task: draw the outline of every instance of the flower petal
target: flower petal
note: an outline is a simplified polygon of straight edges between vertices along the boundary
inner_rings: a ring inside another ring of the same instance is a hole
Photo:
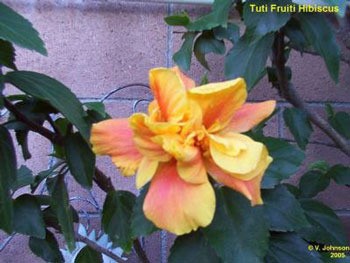
[[[179,68],[179,67],[176,66],[176,67],[171,68],[171,70],[172,70],[179,76],[182,81],[184,85],[187,90],[191,89],[195,87],[195,81],[190,78],[182,72]]]
[[[136,147],[140,153],[144,156],[148,157],[150,159],[165,162],[170,160],[171,156],[163,150],[162,146],[154,142],[152,138],[156,135],[146,126],[145,122],[148,115],[141,113],[134,113],[129,119],[130,126],[134,133],[133,139]]]
[[[171,69],[162,68],[151,69],[149,74],[150,82],[150,86],[156,100],[159,106],[162,115],[162,119],[166,121],[173,122],[177,122],[181,120],[187,108],[187,104],[186,89],[183,82],[175,71]]]
[[[206,167],[208,172],[216,181],[225,185],[243,194],[250,200],[252,205],[262,204],[263,202],[261,198],[260,184],[265,171],[270,163],[272,162],[272,158],[268,154],[266,147],[264,147],[262,157],[256,169],[251,172],[250,179],[245,181],[238,178],[237,179],[235,174],[231,174],[226,172],[216,165],[213,160],[206,160]]]
[[[152,179],[158,167],[159,162],[154,160],[152,160],[146,157],[142,158],[142,159],[137,172],[136,179],[136,186],[139,190],[141,188]]]
[[[255,126],[271,115],[274,110],[276,106],[276,101],[272,100],[259,103],[246,103],[234,113],[234,115],[226,129],[230,131],[241,133],[246,132],[250,130]]]
[[[142,156],[136,147],[133,140],[133,132],[130,127],[127,119],[113,119],[111,120],[106,120],[93,125],[90,140],[92,144],[94,152],[99,155],[108,155],[112,157],[112,160],[117,167],[120,168],[123,175],[128,176],[133,175],[138,167],[141,160]]]
[[[189,98],[197,102],[201,107],[203,114],[203,123],[206,128],[211,132],[216,132],[224,128],[228,123],[231,119],[235,111],[245,102],[247,95],[246,85],[245,81],[241,78],[237,78],[237,79],[229,81],[204,85],[190,90],[189,89],[188,94]]]
[[[240,134],[236,133],[225,133],[220,135],[209,135],[209,141],[210,153],[215,163],[226,172],[231,173],[237,174],[237,178],[238,177],[244,180],[248,180],[251,179],[250,172],[255,170],[261,158],[263,151],[264,146],[262,143],[253,141],[252,139],[245,135]]]
[[[209,182],[202,184],[191,184],[187,183],[180,178],[177,172],[175,162],[170,162],[160,166],[152,181],[144,202],[143,209],[146,217],[154,223],[158,227],[169,231],[175,234],[180,235],[191,232],[199,227],[204,227],[210,224],[213,218],[215,209],[215,196],[213,188]]]

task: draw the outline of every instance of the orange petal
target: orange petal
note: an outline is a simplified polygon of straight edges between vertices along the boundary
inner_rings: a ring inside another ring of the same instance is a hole
[[[156,68],[149,71],[150,85],[151,89],[158,104],[162,115],[163,120],[172,122],[176,122],[180,121],[183,117],[187,108],[186,88],[185,88],[184,84],[178,75],[174,70],[163,68]]]
[[[162,146],[154,142],[152,138],[156,135],[146,126],[145,121],[148,116],[142,113],[137,113],[132,115],[129,119],[130,126],[134,133],[133,139],[137,149],[144,156],[148,157],[149,159],[166,162],[170,160],[171,156],[163,150]]]
[[[179,67],[176,66],[176,67],[171,68],[171,70],[172,70],[179,76],[182,81],[184,85],[187,90],[191,89],[195,87],[195,81],[190,78],[183,73],[179,68]]]
[[[209,173],[216,181],[229,187],[241,193],[245,196],[250,200],[252,205],[262,204],[260,185],[265,171],[270,163],[271,163],[272,159],[269,155],[265,147],[263,157],[260,161],[257,167],[252,173],[249,177],[250,179],[245,181],[236,177],[235,178],[235,174],[231,174],[226,172],[216,165],[213,160],[210,159],[206,160],[206,167]]]
[[[245,101],[247,96],[246,83],[242,78],[237,78],[237,79],[229,81],[217,83],[213,83],[205,85],[189,90],[188,93],[189,98],[193,100],[199,104],[203,113],[203,125],[211,132],[216,132],[224,128],[231,119],[234,113]]]
[[[177,172],[175,162],[170,162],[159,167],[157,172],[152,181],[144,202],[143,209],[146,217],[154,223],[158,227],[169,231],[175,234],[180,235],[191,232],[199,227],[204,227],[210,224],[213,218],[215,209],[215,196],[213,188],[209,182],[202,184],[191,184],[187,183],[180,178]]]
[[[99,155],[108,155],[112,157],[112,160],[117,167],[120,168],[123,175],[128,176],[133,175],[138,167],[141,160],[142,156],[136,147],[133,141],[133,133],[130,127],[127,119],[115,119],[103,121],[93,125],[90,140],[93,147],[94,152]]]
[[[226,129],[232,131],[240,133],[246,132],[250,130],[255,126],[261,122],[272,114],[276,106],[276,101],[272,100],[259,103],[246,103],[234,113],[234,115]]]

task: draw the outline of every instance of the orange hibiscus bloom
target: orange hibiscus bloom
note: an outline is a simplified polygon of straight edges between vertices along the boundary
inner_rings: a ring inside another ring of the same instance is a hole
[[[208,174],[218,182],[240,192],[250,200],[252,205],[261,204],[260,185],[263,174],[272,160],[265,146],[242,133],[251,129],[271,114],[275,107],[275,101],[268,101],[260,103],[245,103],[247,96],[246,84],[243,78],[195,87],[195,83],[176,68],[153,68],[149,73],[150,86],[155,98],[149,105],[148,114],[136,113],[127,119],[115,119],[103,121],[93,125],[91,139],[93,150],[96,154],[111,156],[112,160],[125,176],[130,176],[136,173],[136,187],[140,188],[150,181],[150,186],[143,205],[144,215],[158,227],[179,235],[210,225],[215,211],[215,196],[213,188],[208,179]]]

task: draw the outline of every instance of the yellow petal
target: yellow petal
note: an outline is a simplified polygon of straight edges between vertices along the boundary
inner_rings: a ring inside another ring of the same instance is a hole
[[[226,133],[219,135],[209,135],[209,141],[210,153],[215,163],[226,172],[233,173],[237,174],[237,177],[247,180],[252,179],[248,175],[256,168],[261,158],[264,147],[262,143],[256,142],[247,136],[241,134],[233,133]]]
[[[213,218],[215,209],[215,196],[213,188],[209,182],[202,184],[191,184],[187,183],[180,178],[177,172],[175,162],[171,162],[162,165],[158,168],[157,172],[152,181],[144,202],[143,209],[146,217],[158,227],[166,230],[177,235],[185,234],[198,229],[198,227],[204,227],[210,224]]]
[[[234,115],[227,127],[226,130],[241,133],[246,132],[250,130],[255,126],[261,122],[272,114],[276,106],[276,101],[272,100],[259,103],[246,103],[234,113]]]
[[[123,175],[128,176],[133,175],[138,167],[141,160],[142,156],[136,147],[133,140],[133,133],[130,127],[127,119],[115,119],[103,121],[93,125],[90,139],[92,146],[93,151],[98,155],[108,155],[112,157],[112,160],[118,168],[120,168]]]
[[[161,145],[154,142],[153,138],[155,135],[145,124],[146,115],[142,113],[137,113],[132,115],[129,119],[130,126],[134,133],[133,139],[136,147],[140,153],[144,156],[148,157],[150,159],[165,162],[170,160],[171,156],[165,152]]]
[[[229,187],[241,193],[245,196],[250,200],[252,205],[262,204],[263,202],[261,195],[260,185],[265,171],[270,163],[271,163],[272,159],[268,154],[266,147],[264,147],[263,153],[258,165],[256,169],[252,171],[249,180],[242,180],[236,177],[236,175],[228,173],[216,165],[212,159],[206,159],[206,167],[209,173],[216,181]]]
[[[156,171],[158,167],[158,161],[155,161],[150,159],[146,157],[143,157],[141,161],[137,172],[136,179],[136,186],[139,190],[141,188],[151,180],[156,172]]]
[[[235,111],[245,102],[247,95],[246,86],[245,81],[241,78],[233,80],[224,82],[216,83],[209,84],[194,88],[188,91],[188,97],[193,100],[200,105],[203,113],[203,123],[206,128],[211,132],[216,132],[224,128],[228,123],[231,119]]]
[[[183,83],[177,73],[170,69],[164,68],[157,68],[151,70],[149,74],[150,82],[150,86],[156,100],[159,106],[163,121],[177,122],[182,119],[187,108],[187,104],[186,89]]]

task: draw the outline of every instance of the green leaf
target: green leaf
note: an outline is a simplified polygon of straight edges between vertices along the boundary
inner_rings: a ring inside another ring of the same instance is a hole
[[[227,55],[225,59],[225,76],[230,79],[238,77],[243,77],[246,81],[249,89],[251,89],[260,79],[264,74],[266,62],[272,46],[274,38],[274,35],[271,33],[266,35],[262,37],[256,37],[250,32],[246,32],[240,39],[233,47]]]
[[[330,178],[326,173],[319,171],[311,170],[313,171],[309,171],[302,176],[299,183],[300,195],[300,197],[305,198],[310,198],[316,196],[318,193],[323,191],[329,186],[330,182]]]
[[[212,11],[208,14],[203,16],[187,25],[186,28],[190,31],[200,31],[209,30],[218,26],[221,26],[226,27],[227,22],[229,13],[233,0],[215,0],[213,4]]]
[[[145,217],[143,210],[143,206],[144,200],[148,191],[148,185],[141,189],[140,195],[136,198],[135,204],[133,208],[131,223],[131,227],[132,237],[136,238],[140,236],[144,236],[144,237],[149,235],[157,230],[157,227],[150,221]]]
[[[248,29],[250,29],[254,31],[256,35],[263,36],[270,32],[274,32],[278,30],[285,25],[290,18],[290,12],[277,12],[273,11],[263,12],[256,12],[255,9],[256,6],[261,6],[261,0],[248,0],[245,4],[243,10],[243,18],[244,22]],[[273,5],[282,6],[287,6],[293,3],[289,0],[285,0],[282,2],[278,0],[265,0],[264,2],[270,10]]]
[[[306,262],[319,263],[324,262],[320,259],[320,255],[314,251],[309,251],[308,248],[309,244],[296,234],[294,233],[272,233],[270,240],[270,244],[268,253],[265,259],[265,262],[270,263],[295,263]]]
[[[181,263],[185,262],[188,263],[192,262],[209,263],[219,263],[221,262],[220,258],[216,255],[215,251],[211,248],[206,239],[203,235],[201,231],[196,231],[189,234],[184,235],[177,237],[173,246],[171,247],[170,254],[168,259],[169,263]]]
[[[99,252],[93,249],[88,246],[86,246],[80,250],[76,257],[74,261],[74,263],[100,263],[104,262],[103,259],[102,254]]]
[[[330,117],[328,120],[332,127],[340,134],[345,138],[348,139],[350,139],[350,116],[348,113],[344,112],[341,111],[334,114],[334,116]]]
[[[11,43],[7,41],[0,39],[0,64],[9,68],[14,69],[12,70],[17,70],[15,63],[14,65],[15,57],[15,50]],[[1,35],[1,30],[0,33]]]
[[[14,231],[22,234],[31,236],[43,239],[46,235],[44,222],[39,203],[37,202],[35,197],[28,194],[25,194],[18,197],[14,200]]]
[[[66,186],[64,180],[64,176],[60,175],[55,177],[47,179],[47,185],[50,193],[52,197],[51,202],[51,206],[57,216],[58,221],[64,236],[65,240],[70,251],[73,251],[75,247],[75,241],[73,223],[73,214],[69,202],[69,198]]]
[[[301,149],[305,150],[306,146],[307,145],[313,129],[309,120],[305,112],[302,110],[295,108],[286,108],[283,113],[284,120],[291,133],[292,133],[298,145]]]
[[[31,158],[32,156],[29,150],[28,145],[28,138],[29,130],[18,130],[16,131],[15,132],[16,138],[18,143],[21,147],[22,151],[22,153],[24,160],[27,160]]]
[[[65,141],[65,153],[67,160],[67,162],[69,169],[76,181],[84,187],[88,188],[92,188],[92,182],[95,170],[95,159],[96,159],[94,154],[89,146],[79,133],[75,133],[67,137]]]
[[[348,244],[345,230],[339,219],[332,209],[317,201],[309,199],[300,200],[301,205],[305,212],[305,214],[312,227],[302,229],[298,232],[307,240],[325,244],[339,245],[343,245],[343,246]]]
[[[305,154],[294,146],[282,140],[270,137],[266,137],[260,140],[267,146],[269,153],[272,157],[273,161],[268,168],[264,175],[262,184],[262,188],[272,188],[283,180],[288,178],[292,175],[296,173],[299,167],[302,163],[304,159]]]
[[[184,71],[188,71],[189,70],[191,65],[192,51],[194,40],[197,34],[198,33],[185,33],[182,38],[184,41],[180,49],[173,55],[173,59],[176,64]]]
[[[55,171],[59,166],[63,164],[62,162],[57,162],[57,163],[52,166],[52,167],[47,170],[42,171],[37,174],[34,178],[34,182],[31,185],[31,192],[34,193],[34,192],[41,182],[49,176],[52,175],[57,174]]]
[[[34,29],[31,23],[26,19],[17,13],[12,9],[0,2],[0,39],[6,40],[24,48],[32,50],[44,55],[47,55],[47,52],[45,48],[44,43],[40,37],[38,32]]]
[[[15,151],[11,136],[6,128],[0,125],[0,164],[1,162],[0,177],[0,229],[2,229],[9,234],[12,232],[13,226],[13,207],[12,200],[10,195],[10,191],[11,187],[16,181],[17,168]]]
[[[214,34],[216,39],[221,40],[227,39],[228,40],[232,42],[230,43],[235,43],[239,40],[240,36],[240,27],[233,23],[228,23],[226,28],[221,26],[214,28],[213,31]]]
[[[166,17],[164,19],[167,24],[171,26],[186,26],[190,23],[190,19],[187,13],[186,12],[182,12],[180,13]]]
[[[131,192],[123,191],[116,191],[112,192],[109,192],[104,203],[102,215],[102,225],[105,232],[109,237],[113,243],[121,247],[127,252],[130,252],[132,247],[131,222],[132,212],[135,202],[135,196]]]
[[[30,237],[29,242],[29,246],[32,252],[37,256],[41,258],[47,262],[64,262],[64,259],[59,249],[59,246],[57,241],[55,237],[50,231],[46,230],[46,235],[45,239],[41,239],[34,237]]]
[[[83,104],[88,110],[94,111],[100,114],[102,117],[106,117],[107,114],[105,109],[105,105],[101,102],[87,102]]]
[[[289,39],[291,41],[290,46],[302,52],[304,51],[304,49],[310,45],[307,40],[302,30],[301,29],[299,21],[293,18],[288,21],[288,22],[284,28],[284,31],[286,35]]]
[[[264,218],[263,207],[252,207],[250,203],[244,196],[225,187],[216,190],[216,195],[217,203],[214,218],[211,224],[207,227],[203,229],[204,233],[210,244],[214,249],[219,257],[225,262],[241,262],[243,258],[245,263],[256,262],[261,262],[268,249],[268,240],[269,236],[268,225]]]
[[[310,226],[299,203],[296,199],[285,187],[280,185],[274,189],[264,190],[262,191],[262,195],[264,202],[264,210],[268,217],[268,221],[270,225],[270,230],[277,231],[293,231],[305,227]]]
[[[310,164],[308,169],[311,170],[319,171],[325,173],[330,169],[330,168],[329,164],[325,161],[324,160],[320,160]]]
[[[193,50],[196,57],[199,62],[200,62],[202,66],[209,70],[209,66],[206,60],[205,55],[209,53],[220,54],[224,54],[226,49],[225,48],[225,44],[223,40],[219,40],[215,38],[213,32],[207,31],[202,34],[196,39]]]
[[[344,185],[350,185],[350,168],[342,165],[340,164],[339,164],[330,168],[330,169],[327,173],[327,175],[333,179],[337,184]]]
[[[30,95],[50,103],[54,107],[64,115],[80,132],[86,141],[89,141],[90,128],[88,123],[84,119],[85,115],[86,115],[80,102],[77,98],[68,88],[58,81],[40,73],[25,71],[17,71],[13,72],[10,72],[5,75],[5,81],[15,86],[24,92]]]
[[[17,177],[12,187],[13,191],[15,191],[23,187],[31,184],[34,180],[32,172],[29,168],[23,165],[17,170]]]
[[[313,14],[305,13],[298,13],[298,19],[300,23],[301,28],[308,41],[319,54],[323,57],[330,75],[335,82],[338,82],[339,78],[340,55],[340,51],[336,41],[335,35],[330,25],[327,20],[323,14],[311,13]]]

